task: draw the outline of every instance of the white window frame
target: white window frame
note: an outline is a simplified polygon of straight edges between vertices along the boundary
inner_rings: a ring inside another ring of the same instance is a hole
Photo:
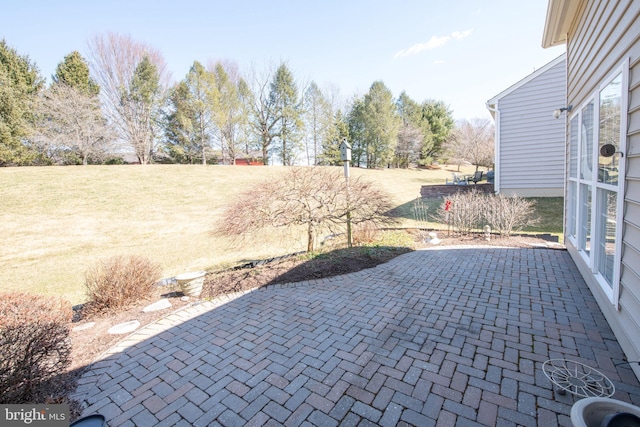
[[[567,159],[566,181],[575,183],[575,204],[572,209],[567,209],[567,212],[573,212],[575,216],[575,236],[568,230],[566,234],[567,241],[571,242],[591,271],[603,291],[613,305],[617,308],[619,303],[621,264],[625,180],[627,136],[629,60],[627,59],[612,72],[581,105],[574,109],[567,123],[570,132],[571,122],[574,118],[578,117],[577,154],[578,160],[576,177],[571,177],[570,170],[570,159]],[[620,157],[618,169],[619,178],[617,185],[610,184],[598,181],[600,128],[600,94],[617,76],[621,76],[621,105],[620,118],[619,153],[614,154]],[[597,229],[598,221],[597,215],[600,211],[598,189],[613,191],[617,193],[615,241],[615,255],[613,266],[612,284],[608,283],[606,279],[598,270],[598,261],[601,236]],[[590,103],[594,102],[593,123],[593,151],[591,173],[590,179],[581,178],[580,173],[582,166],[582,109]],[[581,184],[586,184],[590,186],[591,199],[590,236],[590,248],[588,252],[582,250],[580,246],[584,233],[580,223],[581,209]],[[570,145],[572,136],[569,131],[569,143]],[[571,147],[568,147],[567,156],[571,151]],[[569,199],[566,203],[572,203]]]

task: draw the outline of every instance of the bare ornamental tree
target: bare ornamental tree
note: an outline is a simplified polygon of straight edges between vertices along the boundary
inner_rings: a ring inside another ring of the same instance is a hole
[[[270,227],[290,229],[297,226],[307,228],[307,252],[314,251],[317,235],[322,232],[340,233],[346,229],[347,212],[351,213],[351,223],[355,226],[366,223],[376,225],[390,223],[395,220],[388,215],[392,202],[390,196],[370,182],[357,178],[350,181],[348,199],[345,180],[340,168],[316,167],[296,167],[288,170],[281,178],[265,182],[243,193],[237,201],[228,207],[224,214],[218,230],[222,235],[237,236],[258,232]]]

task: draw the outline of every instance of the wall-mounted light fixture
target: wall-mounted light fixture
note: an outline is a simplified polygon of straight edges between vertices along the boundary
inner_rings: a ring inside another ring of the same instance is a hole
[[[604,144],[604,145],[600,147],[600,155],[607,158],[611,157],[615,154],[620,154],[621,157],[624,157],[624,154],[616,149],[615,145],[611,144]]]
[[[553,111],[553,117],[557,119],[558,118],[560,117],[561,113],[565,111],[570,112],[572,111],[572,105],[568,105],[570,106],[560,108]]]

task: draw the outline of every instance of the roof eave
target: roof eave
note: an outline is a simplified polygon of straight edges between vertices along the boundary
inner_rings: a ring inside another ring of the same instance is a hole
[[[545,24],[542,41],[542,47],[547,48],[567,43],[567,36],[570,26],[574,19],[578,10],[582,0],[549,0],[548,5]]]

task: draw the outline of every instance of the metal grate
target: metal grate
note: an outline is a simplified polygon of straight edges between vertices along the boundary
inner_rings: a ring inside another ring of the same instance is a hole
[[[615,388],[613,384],[604,374],[593,368],[576,361],[561,359],[551,359],[543,363],[543,371],[549,380],[557,387],[560,394],[570,393],[582,397],[611,397],[615,392]]]

